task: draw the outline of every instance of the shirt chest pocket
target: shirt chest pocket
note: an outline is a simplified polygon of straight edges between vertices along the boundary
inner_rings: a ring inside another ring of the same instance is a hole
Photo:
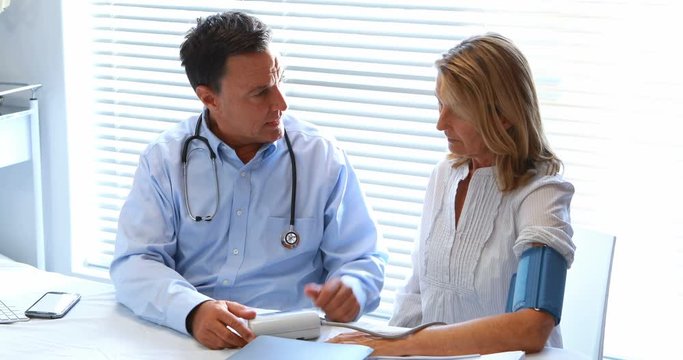
[[[286,248],[282,243],[282,238],[285,233],[290,231],[290,219],[282,217],[270,217],[266,219],[265,225],[261,229],[261,234],[256,235],[261,239],[252,243],[261,244],[266,248],[260,249],[261,257],[266,262],[271,265],[278,262],[282,262],[297,257],[308,258],[313,258],[319,250],[321,240],[323,233],[322,221],[315,218],[295,218],[294,230],[299,236],[298,243],[293,248]]]

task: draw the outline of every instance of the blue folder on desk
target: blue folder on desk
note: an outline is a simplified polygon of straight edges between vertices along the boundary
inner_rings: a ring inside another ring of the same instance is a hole
[[[340,344],[299,340],[262,335],[257,337],[235,354],[229,357],[229,360],[255,360],[253,359],[266,360],[274,359],[281,360],[320,359],[331,360],[352,360],[356,359],[361,360],[366,358],[373,350],[369,347],[360,345]]]

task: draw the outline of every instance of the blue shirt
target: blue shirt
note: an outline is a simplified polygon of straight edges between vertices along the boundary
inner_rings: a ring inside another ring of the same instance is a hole
[[[379,304],[386,254],[378,248],[379,236],[375,220],[360,188],[359,182],[344,152],[311,125],[284,114],[283,120],[295,154],[297,169],[297,188],[295,230],[302,236],[299,245],[291,250],[281,246],[281,235],[289,229],[292,178],[290,158],[284,138],[272,143],[263,145],[252,160],[245,165],[232,149],[215,136],[202,120],[201,133],[215,152],[218,187],[207,147],[199,141],[192,141],[188,149],[187,184],[189,204],[194,215],[211,215],[216,208],[214,220],[197,222],[190,218],[186,207],[181,150],[186,138],[194,134],[197,117],[186,120],[164,133],[142,153],[131,191],[120,213],[114,258],[109,272],[117,291],[117,299],[140,317],[187,334],[185,320],[190,311],[201,302],[212,299],[227,299],[252,307],[285,310],[312,307],[312,301],[302,293],[304,285],[310,282],[321,283],[335,276],[351,287],[361,306],[361,314],[375,309]]]

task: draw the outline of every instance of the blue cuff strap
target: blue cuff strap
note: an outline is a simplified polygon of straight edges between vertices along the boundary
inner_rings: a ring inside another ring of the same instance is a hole
[[[567,263],[563,256],[550,247],[546,246],[530,247],[521,255],[516,274],[512,276],[506,312],[513,312],[523,308],[531,308],[545,311],[554,316],[556,325],[560,323],[567,269]]]

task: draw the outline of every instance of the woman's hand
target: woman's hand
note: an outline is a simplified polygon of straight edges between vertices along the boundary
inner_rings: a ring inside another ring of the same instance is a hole
[[[402,350],[401,343],[404,339],[385,339],[360,332],[350,332],[346,333],[343,333],[332,338],[326,341],[331,343],[364,345],[372,348],[373,350],[372,356],[387,355],[397,356],[406,355],[400,351]]]

